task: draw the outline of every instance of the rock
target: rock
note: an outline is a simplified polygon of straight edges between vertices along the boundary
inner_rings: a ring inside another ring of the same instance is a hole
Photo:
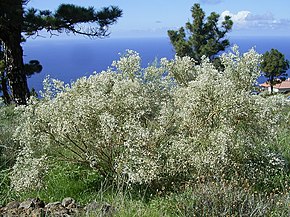
[[[10,202],[4,207],[0,207],[0,217],[42,217],[51,216],[58,217],[56,216],[62,217],[85,216],[87,213],[87,216],[107,216],[105,217],[111,216],[116,212],[115,208],[109,204],[105,203],[99,203],[95,201],[89,204],[84,208],[77,204],[73,198],[65,198],[60,202],[55,202],[46,204],[38,198],[32,198],[34,199],[29,199],[20,203],[16,201]]]
[[[64,217],[65,216],[69,216],[69,210],[65,208],[61,208],[59,209],[58,209],[53,212],[52,211],[52,216],[59,216]]]
[[[72,209],[79,208],[83,208],[81,206],[76,203],[72,203],[70,204],[66,207],[66,208],[70,210]]]
[[[55,202],[49,203],[47,204],[44,209],[45,209],[45,210],[48,215],[46,216],[54,216],[53,214],[59,210],[64,209],[64,208],[61,204],[61,202],[57,201],[59,202]]]
[[[14,209],[19,207],[20,203],[17,201],[11,201],[13,202],[9,202],[4,208],[6,210]]]
[[[30,207],[30,208],[22,210],[20,210],[20,213],[24,216],[31,216],[32,214],[31,215],[32,211],[33,213],[34,207]]]
[[[26,209],[33,208],[37,209],[38,208],[44,208],[45,204],[43,201],[38,198],[31,198],[33,199],[29,199],[21,203],[20,202],[19,208]]]
[[[54,207],[58,207],[61,206],[61,202],[57,201],[58,202],[52,202],[45,205],[45,208],[49,209]]]
[[[44,208],[45,206],[45,202],[39,199],[40,198],[35,198],[33,199],[32,200],[33,204],[34,202],[34,207],[37,208]]]
[[[31,215],[31,217],[42,217],[47,216],[45,214],[45,210],[44,212],[43,208],[40,208],[32,210]]]
[[[63,199],[61,204],[62,204],[63,207],[67,207],[72,204],[75,204],[75,200],[72,198],[70,197],[65,198]]]
[[[18,208],[21,209],[25,209],[34,208],[35,206],[32,200],[33,199],[28,199],[28,200],[21,202]]]
[[[7,210],[7,212],[3,213],[3,216],[11,217],[14,216],[12,217],[16,216],[20,216],[20,210],[17,208],[14,208]]]

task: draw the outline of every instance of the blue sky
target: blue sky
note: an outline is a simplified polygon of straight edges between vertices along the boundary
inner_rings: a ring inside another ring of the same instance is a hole
[[[27,7],[34,7],[40,9],[46,9],[55,10],[60,3],[70,3],[83,6],[93,6],[97,9],[106,6],[112,5],[119,6],[123,11],[123,16],[119,20],[111,29],[111,38],[122,37],[166,37],[168,29],[177,29],[185,24],[191,17],[190,9],[194,3],[199,3],[208,16],[212,10],[222,15],[230,15],[234,22],[234,26],[230,35],[244,36],[245,35],[250,36],[275,35],[290,36],[290,0],[199,0],[113,0],[31,0]]]

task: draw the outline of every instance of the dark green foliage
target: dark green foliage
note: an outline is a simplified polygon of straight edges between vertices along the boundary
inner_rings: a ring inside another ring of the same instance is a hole
[[[209,58],[214,61],[215,57],[220,51],[224,51],[226,47],[230,44],[228,39],[224,39],[227,32],[231,30],[233,23],[230,17],[226,16],[223,21],[221,26],[219,28],[219,21],[220,15],[214,12],[212,12],[205,20],[205,12],[201,8],[199,4],[195,4],[191,9],[193,21],[192,23],[188,22],[186,23],[185,28],[181,27],[178,31],[170,30],[168,31],[168,35],[175,50],[178,56],[189,56],[195,59],[197,62],[199,64],[203,55]],[[185,34],[189,32],[190,35]]]
[[[38,60],[30,60],[32,61],[28,61],[30,62],[24,65],[24,70],[27,76],[29,77],[35,73],[39,73],[41,72],[43,67],[42,66]]]
[[[38,32],[45,29],[52,34],[54,30],[60,33],[64,32],[69,33],[69,32],[94,37],[104,37],[109,35],[108,30],[108,26],[114,24],[117,20],[122,14],[122,11],[117,7],[112,6],[103,8],[99,11],[97,11],[92,7],[87,8],[78,6],[71,4],[61,4],[58,8],[54,13],[48,10],[39,10],[32,8],[28,9],[24,14],[24,19],[23,31],[27,36],[38,34]],[[89,27],[81,26],[79,25],[84,23],[88,23],[93,24]]]
[[[276,49],[271,49],[270,53],[268,50],[262,57],[261,70],[263,71],[264,75],[267,79],[267,82],[270,84],[271,88],[271,93],[273,93],[273,86],[285,80],[287,76],[287,73],[286,73],[289,68],[289,61],[285,59],[285,56],[280,52]]]

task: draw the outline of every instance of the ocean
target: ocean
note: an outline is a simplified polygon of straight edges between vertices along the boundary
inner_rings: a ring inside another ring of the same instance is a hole
[[[30,39],[23,44],[24,54],[24,62],[34,59],[39,60],[43,67],[42,72],[31,76],[28,80],[29,87],[34,88],[38,91],[42,89],[42,81],[48,74],[52,77],[68,83],[75,80],[80,77],[90,75],[94,72],[100,72],[107,69],[111,65],[112,61],[117,60],[120,56],[120,54],[124,54],[127,49],[135,50],[139,53],[142,59],[142,66],[145,67],[156,59],[165,57],[169,59],[173,58],[175,54],[169,38],[123,38],[113,39],[109,38],[105,39],[56,39]],[[230,37],[231,46],[237,44],[240,48],[240,52],[246,52],[254,46],[258,53],[263,53],[273,48],[277,49],[284,54],[286,58],[290,60],[290,37],[248,37]],[[263,82],[266,78],[260,77],[257,82]]]

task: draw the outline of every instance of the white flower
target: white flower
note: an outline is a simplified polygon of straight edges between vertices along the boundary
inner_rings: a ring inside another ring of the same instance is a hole
[[[250,91],[259,74],[260,55],[253,50],[241,55],[235,46],[231,52],[221,57],[225,69],[219,72],[205,57],[201,65],[196,65],[190,57],[176,57],[172,60],[161,59],[160,63],[153,64],[142,70],[140,65],[141,59],[138,53],[129,50],[126,54],[112,64],[113,68],[91,76],[81,78],[69,86],[46,77],[44,99],[22,108],[24,112],[22,125],[16,130],[15,136],[23,145],[25,154],[20,154],[14,169],[12,182],[16,189],[25,180],[37,180],[38,173],[27,174],[25,168],[28,163],[41,165],[42,158],[30,158],[31,154],[24,147],[29,147],[33,155],[62,156],[87,163],[102,173],[107,173],[117,177],[127,177],[127,181],[135,183],[147,183],[165,178],[182,176],[189,178],[203,174],[219,175],[227,170],[242,170],[246,176],[268,172],[262,169],[256,157],[264,154],[259,150],[268,150],[269,145],[274,144],[279,130],[279,124],[286,117],[280,114],[286,101],[279,97],[264,98],[250,95]],[[285,162],[274,156],[263,158],[263,164],[275,171],[282,169]],[[27,187],[32,184],[22,184]]]

